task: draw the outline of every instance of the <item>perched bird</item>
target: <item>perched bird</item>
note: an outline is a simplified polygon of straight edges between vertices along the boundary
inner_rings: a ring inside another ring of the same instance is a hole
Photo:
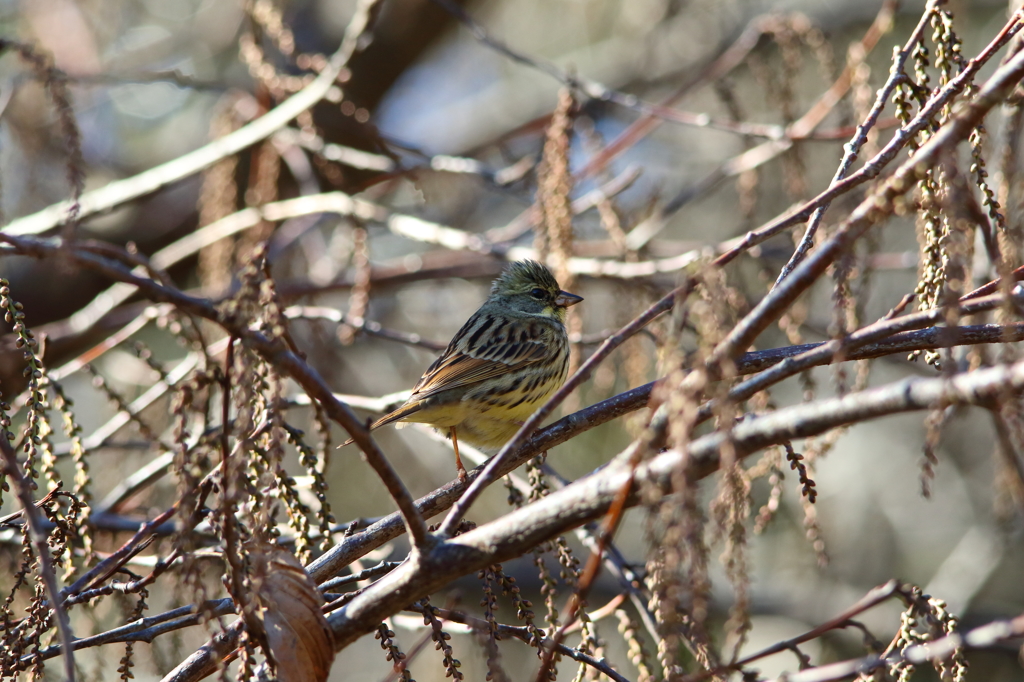
[[[533,261],[512,262],[493,283],[487,300],[456,334],[440,357],[431,364],[414,387],[411,395],[404,404],[372,424],[371,429],[399,421],[423,423],[448,431],[454,447],[459,478],[463,481],[467,475],[458,452],[458,440],[487,449],[497,449],[509,440],[533,412],[564,383],[568,371],[569,343],[564,323],[567,308],[583,300],[580,296],[562,291],[548,267]]]

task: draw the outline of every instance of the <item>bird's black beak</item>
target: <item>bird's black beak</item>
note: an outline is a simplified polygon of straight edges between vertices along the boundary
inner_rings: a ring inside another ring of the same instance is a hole
[[[564,291],[560,291],[554,302],[556,306],[566,308],[576,304],[582,301],[583,297]]]

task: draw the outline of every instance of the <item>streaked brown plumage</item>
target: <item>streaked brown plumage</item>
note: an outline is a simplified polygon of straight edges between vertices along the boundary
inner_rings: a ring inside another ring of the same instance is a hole
[[[564,324],[566,308],[582,300],[579,296],[562,291],[553,275],[544,265],[533,261],[511,263],[492,286],[489,298],[462,327],[439,358],[432,363],[414,387],[411,396],[403,405],[374,423],[372,429],[397,421],[426,423],[440,429],[448,429],[453,442],[460,480],[467,475],[458,454],[458,439],[486,449],[498,449],[515,434],[523,423],[566,379],[569,353],[568,339]]]

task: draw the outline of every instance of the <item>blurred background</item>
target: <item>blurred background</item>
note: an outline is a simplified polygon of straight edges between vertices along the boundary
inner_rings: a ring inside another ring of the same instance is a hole
[[[660,262],[740,236],[826,187],[854,126],[887,76],[893,46],[902,45],[920,16],[924,2],[901,2],[887,32],[864,58],[850,54],[883,8],[878,0],[487,0],[453,3],[486,29],[495,44],[487,45],[442,7],[428,0],[385,0],[370,42],[350,63],[340,101],[324,102],[273,141],[83,225],[85,234],[151,254],[247,205],[336,190],[370,199],[391,211],[484,237],[507,253],[534,245],[527,218],[537,189],[537,166],[561,84],[546,71],[578,75],[649,103],[669,101],[680,113],[592,171],[587,166],[643,116],[636,108],[594,99],[578,101],[569,156],[576,200],[603,186],[608,196],[574,218],[575,292],[585,297],[571,326],[581,356],[676,284],[681,266],[602,277],[587,264]],[[942,432],[930,500],[919,492],[925,416],[914,413],[854,427],[840,437],[796,447],[828,454],[813,462],[820,496],[810,517],[791,473],[775,519],[750,541],[752,631],[745,651],[753,651],[824,622],[891,577],[906,580],[945,600],[967,627],[1024,611],[1022,516],[1001,487],[990,418],[978,411],[957,412]],[[337,48],[357,3],[347,0],[5,0],[0,3],[0,35],[37,44],[69,75],[89,190],[166,162],[244,124],[295,91],[299,78]],[[314,316],[291,323],[296,342],[332,386],[358,406],[409,387],[482,300],[503,260],[471,249],[448,249],[379,225],[321,213],[254,228],[172,265],[170,275],[181,288],[217,300],[234,291],[247,246],[268,238],[274,278],[285,303],[337,309],[403,337],[398,342]],[[15,54],[0,59],[0,208],[7,222],[69,197],[67,150],[47,94]],[[140,313],[135,301],[87,320],[74,317],[110,284],[63,264],[2,256],[0,266],[35,330],[46,335],[46,362],[58,367]],[[873,234],[856,282],[862,325],[880,317],[916,286],[918,249],[913,220],[895,219]],[[563,408],[563,414],[657,378],[663,327],[656,325],[618,351]],[[417,428],[387,429],[377,438],[416,496],[454,478],[450,447]],[[333,453],[329,474],[331,507],[338,522],[390,513],[390,499],[353,449]],[[643,413],[592,430],[549,453],[549,465],[574,480],[610,460],[638,433]],[[833,321],[832,291],[826,282],[757,342],[761,349],[826,339]],[[851,89],[816,128],[817,137],[768,151],[762,163],[742,155],[805,114],[852,58],[858,65]],[[785,234],[731,265],[726,274],[742,308],[762,297],[794,247]],[[1005,1],[949,2],[968,57],[989,41],[1008,16]],[[94,368],[129,401],[153,384],[153,370],[126,346],[103,355]],[[99,448],[92,452],[96,500],[156,455],[151,449]],[[391,668],[370,636],[339,654],[331,680],[382,680]],[[82,372],[65,380],[87,434],[117,410]],[[156,679],[204,636],[193,632],[141,649],[137,679]],[[827,367],[772,390],[777,407],[832,394],[839,378]],[[974,679],[1021,680],[1017,648],[1011,645],[972,657]],[[863,654],[861,632],[833,633],[805,649],[815,663]],[[632,510],[617,537],[621,550],[639,567],[645,562],[644,511]],[[870,385],[936,372],[900,356],[873,362]],[[160,364],[171,368],[188,351],[155,325],[138,334]],[[502,644],[503,661],[512,679],[526,679],[537,666],[532,651],[515,641]],[[885,604],[860,618],[884,642],[899,628],[899,604]],[[467,679],[483,679],[485,655],[470,633],[455,638]],[[605,656],[631,679],[636,676],[612,619],[598,624],[609,644]],[[727,619],[734,592],[715,561],[712,622]],[[496,485],[473,510],[479,524],[508,510],[505,488]],[[537,573],[528,557],[505,567],[539,606]],[[477,609],[479,584],[471,577],[452,586],[445,598],[467,610]],[[410,666],[418,680],[442,679],[443,670],[430,646]],[[0,358],[0,388],[7,397],[20,391],[20,366]],[[770,658],[760,667],[767,677],[800,665],[791,653]],[[170,426],[165,402],[141,415],[158,432]],[[618,593],[614,580],[604,577],[590,601],[595,609]],[[400,617],[393,627],[408,649],[423,633]],[[107,671],[100,649],[80,655],[86,670]],[[769,501],[770,484],[762,478],[754,485],[754,511]],[[858,195],[839,200],[825,222],[839,221]],[[725,54],[739,61],[719,76],[712,68]],[[377,560],[404,554],[402,541],[373,556]],[[894,125],[891,107],[880,118],[882,140]],[[296,407],[295,423],[312,431],[312,417]],[[515,61],[494,46],[505,45],[535,62]],[[156,498],[145,498],[134,511],[145,517]],[[111,440],[137,440],[131,425]]]

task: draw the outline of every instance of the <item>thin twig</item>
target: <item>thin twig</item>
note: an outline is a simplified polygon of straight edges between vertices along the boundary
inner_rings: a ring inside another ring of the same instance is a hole
[[[113,643],[139,641],[151,643],[157,636],[202,623],[205,614],[214,617],[227,615],[234,612],[234,603],[229,597],[217,600],[210,600],[197,605],[188,605],[153,616],[142,618],[99,634],[74,640],[72,646],[74,651]],[[44,661],[60,654],[60,646],[52,646],[40,650],[39,655]],[[31,664],[31,656],[25,656],[22,660],[22,664]]]
[[[853,138],[844,146],[843,157],[828,188],[833,187],[845,177],[868,138],[868,134],[875,125],[893,91],[901,80],[905,78],[903,71],[905,63],[909,57],[913,48],[921,39],[933,10],[942,0],[931,0],[923,13],[919,22],[901,51],[895,55],[889,77],[883,87],[878,90],[875,101],[866,118],[859,124]],[[818,226],[832,202],[828,201],[817,207],[810,217],[805,233],[793,254],[780,273],[773,287],[777,287],[782,280],[789,275],[810,249]],[[876,30],[881,21],[891,25],[895,2],[885,2],[872,28]],[[850,71],[849,65],[846,72]]]
[[[751,21],[736,40],[706,67],[699,69],[671,94],[660,102],[659,106],[668,107],[699,86],[723,77],[742,63],[764,33],[771,31],[777,25],[777,18],[770,16],[760,16]],[[617,157],[659,128],[665,121],[651,113],[646,113],[632,123],[580,169],[573,174],[573,182],[576,184],[602,171]],[[523,212],[505,226],[494,230],[503,230],[512,235],[522,234],[536,225],[537,213],[531,208]],[[639,248],[630,243],[630,248]]]
[[[1024,614],[1012,619],[996,621],[976,628],[964,634],[953,633],[932,641],[914,645],[885,657],[874,655],[821,666],[807,670],[789,673],[772,682],[832,682],[860,675],[869,675],[874,671],[901,662],[917,665],[947,659],[958,650],[977,650],[991,648],[1002,642],[1024,636]]]
[[[548,637],[542,640],[542,647],[554,647],[559,653],[576,661],[590,666],[616,682],[629,682],[629,680],[613,669],[602,659],[598,659],[577,649],[560,644],[555,645]],[[486,632],[491,626],[488,621],[471,616],[463,612],[444,608],[432,607],[434,613],[442,619],[470,626],[474,630]],[[533,635],[526,627],[495,623],[499,635],[510,636],[529,644]],[[406,610],[422,614],[422,607],[416,606],[409,606]]]
[[[790,650],[799,645],[817,638],[830,631],[847,626],[854,617],[890,599],[899,593],[899,581],[892,580],[882,585],[874,588],[853,605],[834,618],[798,636],[778,642],[753,654],[746,656],[732,664],[712,670],[699,671],[683,678],[680,682],[696,682],[734,671],[742,671],[743,667],[753,662],[784,651]]]
[[[784,128],[783,132],[721,164],[693,186],[686,188],[657,209],[654,214],[643,221],[630,232],[627,243],[630,248],[639,249],[648,243],[668,222],[668,218],[689,202],[711,190],[724,180],[756,168],[792,149],[795,141],[806,139],[834,108],[850,88],[852,81],[852,67],[849,63],[832,85],[801,117]],[[866,55],[877,44],[886,26],[891,20],[893,8],[891,0],[883,3],[875,20],[860,42]],[[764,23],[763,31],[776,31],[779,18],[772,18]]]
[[[769,239],[787,228],[805,221],[822,205],[877,177],[885,166],[894,159],[903,148],[918,132],[931,123],[936,113],[969,84],[977,73],[1020,29],[1021,11],[1018,11],[981,53],[969,61],[961,72],[929,100],[907,126],[900,129],[886,145],[859,170],[822,192],[789,215],[775,219],[737,239],[728,243],[729,250],[719,259],[720,265],[729,262],[748,249]],[[1005,65],[1000,67],[997,73],[1004,74]],[[933,145],[936,139],[932,138],[927,145]],[[921,161],[920,152],[914,158]],[[966,140],[967,133],[961,137]],[[949,130],[948,124],[943,130]]]
[[[13,481],[16,493],[28,524],[28,531],[39,562],[40,571],[50,603],[53,607],[62,649],[64,664],[64,674],[66,682],[75,682],[75,666],[72,645],[74,638],[67,612],[60,601],[60,593],[53,561],[48,544],[49,539],[43,528],[42,517],[33,499],[30,483],[24,476],[9,438],[10,433],[4,428],[0,428],[0,454],[2,458],[4,474]]]
[[[444,350],[446,344],[425,340],[417,334],[409,334],[382,327],[378,322],[361,318],[351,318],[335,308],[316,306],[292,306],[282,311],[286,318],[293,319],[323,319],[340,324],[344,323],[368,335],[422,348],[437,352]]]
[[[786,347],[787,353],[803,348],[807,350],[790,355],[774,366],[730,389],[726,399],[734,403],[744,400],[776,383],[811,367],[836,361],[868,358],[879,349],[895,345],[920,342],[923,335],[905,335],[901,333],[944,322],[947,311],[939,308],[898,317],[888,316],[841,339],[836,339],[820,344]],[[1000,295],[971,300],[960,307],[959,314],[965,316],[995,309],[1004,304],[1004,298]],[[716,402],[710,401],[700,407],[698,422],[713,416]],[[957,340],[955,345],[961,345],[970,333],[967,328],[946,328]],[[749,373],[742,370],[751,368],[756,352],[742,356],[737,364],[741,366],[740,374]],[[937,337],[940,329],[934,328],[929,336]],[[904,299],[901,305],[909,304],[909,299]],[[869,344],[876,344],[868,350]]]
[[[1002,102],[1024,75],[1024,54],[1019,53],[998,69],[984,85],[974,100],[929,139],[912,158],[903,163],[885,183],[862,202],[829,240],[803,262],[728,333],[727,337],[713,350],[711,362],[718,364],[745,351],[770,322],[775,319],[855,241],[893,211],[894,199],[912,189],[919,168],[927,168],[949,149],[966,139],[974,127],[997,105]],[[1022,13],[1017,11],[1012,20],[982,54],[970,62],[968,66],[922,109],[917,118],[924,125],[944,101],[959,89],[965,87],[978,68],[1020,27],[1018,20]],[[726,253],[715,261],[719,265],[732,259]],[[900,133],[911,129],[911,124]]]

